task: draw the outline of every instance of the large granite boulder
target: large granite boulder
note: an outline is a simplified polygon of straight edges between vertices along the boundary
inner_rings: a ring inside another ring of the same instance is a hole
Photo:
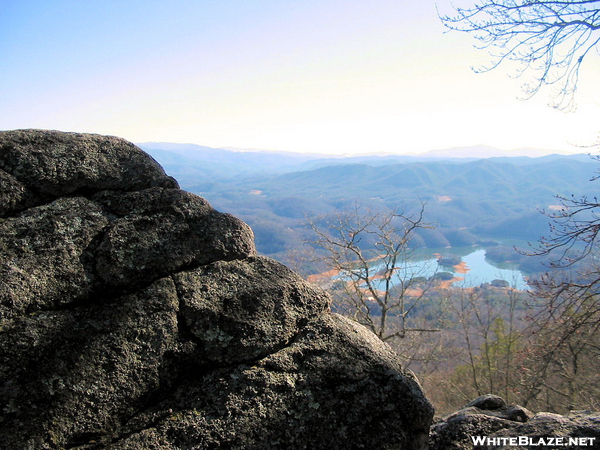
[[[252,230],[235,217],[215,211],[206,200],[181,190],[152,158],[123,139],[94,135],[35,130],[0,132],[0,448],[5,449],[209,449],[313,449],[328,448],[425,449],[433,411],[412,374],[402,368],[393,352],[364,328],[329,311],[329,297],[275,261],[256,255]]]

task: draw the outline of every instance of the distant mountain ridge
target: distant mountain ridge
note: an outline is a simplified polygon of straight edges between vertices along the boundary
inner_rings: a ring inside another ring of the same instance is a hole
[[[215,148],[193,144],[186,144],[159,142],[148,142],[136,144],[164,165],[168,166],[186,180],[204,176],[224,178],[261,173],[284,173],[334,165],[363,164],[378,166],[401,163],[438,161],[463,162],[486,158],[521,158],[511,162],[530,163],[530,159],[543,158],[552,159],[563,156],[560,152],[528,148],[513,150],[503,150],[483,145],[436,150],[420,154],[367,154],[354,156],[310,153],[298,153],[281,151],[232,149]],[[582,160],[589,160],[588,154],[567,155]]]
[[[163,150],[180,153],[203,151],[220,151],[236,153],[262,154],[295,156],[301,159],[313,160],[317,159],[372,158],[402,157],[417,158],[470,158],[511,157],[526,157],[535,158],[553,154],[560,155],[570,155],[573,154],[558,150],[540,149],[527,147],[506,150],[486,145],[478,145],[455,147],[440,149],[434,149],[421,153],[411,153],[367,152],[355,155],[302,152],[293,152],[276,150],[250,149],[231,147],[217,148],[188,143],[150,142],[136,144],[142,148],[154,150]]]
[[[509,150],[499,149],[494,147],[483,145],[475,145],[477,146],[456,147],[445,149],[432,150],[421,154],[418,156],[436,158],[474,158],[511,157],[525,157],[534,158],[543,157],[549,155],[566,155],[568,153],[554,150],[548,150],[532,148],[522,148]]]
[[[137,145],[159,161],[163,162],[177,172],[182,172],[184,176],[189,177],[207,175],[221,177],[226,177],[261,172],[281,172],[292,169],[312,159],[304,155],[283,152],[241,151],[214,148],[191,144],[157,143],[142,143]]]
[[[219,210],[232,213],[246,221],[254,230],[259,251],[270,256],[282,258],[285,253],[302,245],[310,237],[305,226],[306,216],[324,214],[346,209],[358,200],[363,204],[375,207],[399,208],[409,213],[419,206],[421,201],[426,203],[426,221],[436,224],[436,229],[422,232],[414,243],[431,248],[470,245],[516,239],[535,241],[548,232],[548,218],[539,211],[557,208],[558,201],[555,196],[586,195],[593,198],[599,186],[589,181],[597,174],[598,162],[587,155],[502,156],[502,152],[489,158],[446,157],[446,151],[414,156],[401,155],[334,157],[323,158],[319,155],[255,151],[243,152],[188,145],[142,144],[142,148],[149,152],[185,189],[205,197]],[[473,148],[455,154],[469,155]],[[488,155],[495,150],[488,148]]]

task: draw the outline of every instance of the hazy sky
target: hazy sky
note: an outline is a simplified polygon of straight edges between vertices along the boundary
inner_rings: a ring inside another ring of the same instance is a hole
[[[410,153],[457,146],[485,144],[506,149],[528,147],[582,152],[569,144],[593,143],[600,129],[600,60],[594,53],[583,66],[576,114],[566,114],[547,107],[549,91],[525,102],[519,100],[521,80],[509,79],[507,66],[486,74],[474,74],[470,67],[487,62],[487,52],[474,49],[472,37],[458,33],[445,33],[435,10],[448,11],[451,0],[159,0],[0,0],[0,129],[43,128],[117,135],[135,142],[160,141],[194,143],[215,147],[235,147],[337,153],[395,152]]]

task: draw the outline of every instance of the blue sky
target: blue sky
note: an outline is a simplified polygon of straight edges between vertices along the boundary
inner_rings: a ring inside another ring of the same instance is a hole
[[[509,78],[510,67],[502,67],[488,74],[474,74],[470,67],[486,63],[487,53],[474,49],[472,37],[458,33],[445,33],[436,13],[436,1],[393,0],[259,0],[85,0],[0,0],[0,129],[43,128],[117,135],[135,142],[160,141],[194,143],[210,146],[335,153],[417,153],[433,149],[483,144],[507,149],[525,147],[582,152],[571,144],[589,144],[596,140],[600,113],[600,59],[594,54],[583,68],[576,114],[566,114],[547,107],[549,91],[525,102],[518,100],[522,81]],[[450,0],[437,0],[441,11],[449,11]]]

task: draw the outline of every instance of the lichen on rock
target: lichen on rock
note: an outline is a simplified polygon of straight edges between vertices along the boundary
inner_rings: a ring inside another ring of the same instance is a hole
[[[433,411],[413,375],[401,367],[394,353],[364,328],[329,311],[329,297],[279,263],[257,255],[251,229],[237,218],[214,210],[207,200],[181,190],[154,160],[132,144],[116,137],[38,130],[0,131],[0,429],[0,449],[145,449],[222,448],[289,449],[350,448],[425,449]]]

